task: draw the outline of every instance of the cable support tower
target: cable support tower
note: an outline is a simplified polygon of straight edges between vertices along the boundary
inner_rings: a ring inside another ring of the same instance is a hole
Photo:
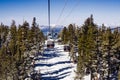
[[[50,0],[48,0],[48,22],[49,30],[49,34],[51,32],[50,23]]]

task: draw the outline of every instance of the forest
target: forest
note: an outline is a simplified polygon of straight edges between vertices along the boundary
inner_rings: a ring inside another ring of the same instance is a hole
[[[32,55],[30,54],[33,54],[32,51],[35,47],[36,54],[41,48],[41,46],[40,46],[44,41],[45,38],[43,33],[40,29],[38,24],[36,23],[36,19],[34,16],[33,21],[31,26],[30,28],[30,24],[26,21],[24,21],[22,25],[16,26],[16,24],[14,20],[12,21],[11,26],[7,26],[2,23],[1,22],[0,29],[0,80],[23,80],[27,74],[31,69],[33,65],[31,65],[31,63],[33,59]]]
[[[60,35],[63,44],[69,44],[71,49],[70,52],[71,56],[73,59],[73,61],[77,63],[77,74],[76,79],[81,80],[84,75],[91,74],[92,77],[94,77],[98,74],[99,74],[101,78],[100,80],[113,80],[115,77],[115,80],[119,80],[120,78],[120,68],[119,70],[120,64],[120,27],[116,27],[112,28],[103,24],[100,26],[94,23],[93,15],[90,16],[90,17],[86,19],[83,25],[79,27],[74,24],[71,24],[67,27],[63,27],[65,28],[61,31]],[[76,50],[73,48],[78,47],[78,53],[76,57]],[[109,76],[112,75],[111,77]]]
[[[101,79],[99,80],[111,80],[115,78],[115,79],[119,80],[120,78],[120,68],[119,70],[120,64],[120,27],[116,27],[112,28],[103,24],[100,26],[94,23],[94,19],[92,14],[91,16],[86,19],[82,26],[78,26],[74,24],[70,24],[62,29],[58,36],[58,38],[60,38],[62,42],[62,44],[69,44],[70,48],[70,52],[69,54],[72,59],[73,63],[77,64],[77,68],[75,80],[80,80],[82,79],[84,75],[88,75],[89,74],[93,77],[94,77],[98,74],[99,74]],[[36,22],[36,18],[34,17],[31,25],[26,21],[24,21],[22,25],[17,26],[14,20],[12,21],[11,26],[7,26],[2,23],[0,25],[0,76],[0,80],[21,80],[25,79],[25,78],[32,68],[34,68],[34,65],[31,65],[31,63],[34,59],[35,53],[37,53],[41,50],[46,38],[45,37],[39,26]]]

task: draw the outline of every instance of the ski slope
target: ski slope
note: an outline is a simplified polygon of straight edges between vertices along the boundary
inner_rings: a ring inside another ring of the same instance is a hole
[[[41,77],[42,79],[40,80],[74,80],[74,79],[76,75],[75,73],[76,69],[76,64],[72,63],[71,63],[70,59],[69,54],[68,52],[64,52],[63,50],[63,46],[65,45],[58,45],[56,42],[54,50],[50,51],[49,50],[45,50],[42,55],[38,55],[38,56],[35,62],[35,66],[34,70],[41,73]],[[84,80],[90,80],[90,76],[88,75],[89,76],[84,76]]]
[[[39,55],[37,60],[35,62],[35,67],[34,69],[42,74],[41,75],[42,80],[74,80],[75,74],[75,72],[74,72],[76,68],[76,64],[72,63],[71,63],[70,59],[69,54],[68,52],[64,52],[63,49],[63,45],[58,45],[56,42],[54,50],[50,51],[46,50],[44,51],[42,56],[40,55]]]

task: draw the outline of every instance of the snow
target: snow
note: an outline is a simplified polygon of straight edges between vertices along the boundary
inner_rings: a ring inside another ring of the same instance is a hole
[[[90,74],[88,75],[86,75],[82,78],[85,80],[90,80],[91,78]]]
[[[43,80],[74,80],[75,76],[75,72],[74,72],[76,69],[76,64],[72,63],[71,63],[70,59],[69,54],[68,52],[64,52],[63,49],[63,45],[58,45],[56,42],[55,44],[55,49],[51,51],[49,51],[45,50],[42,56],[40,55],[39,55],[37,60],[35,62],[35,67],[34,69],[39,72],[40,71],[42,79]]]
[[[39,55],[37,60],[35,62],[35,66],[34,70],[41,73],[41,77],[42,79],[40,80],[74,80],[75,76],[76,78],[76,72],[75,74],[77,64],[72,63],[70,60],[69,54],[68,52],[64,52],[63,50],[63,46],[65,45],[59,45],[56,43],[55,42],[55,46],[54,50],[45,50],[43,53],[43,55]],[[84,79],[85,80],[90,80],[90,75],[87,75],[83,77]]]

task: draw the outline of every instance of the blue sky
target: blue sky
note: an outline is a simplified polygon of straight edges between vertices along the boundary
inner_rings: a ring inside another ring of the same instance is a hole
[[[82,25],[84,22],[86,18],[90,16],[90,14],[93,14],[95,23],[96,23],[99,25],[103,24],[103,23],[109,26],[119,26],[120,24],[120,0],[51,0],[51,24],[62,25],[67,25],[71,23],[74,23],[78,25]],[[31,24],[33,17],[36,17],[38,25],[46,25],[48,24],[47,1],[48,0],[0,0],[0,22],[2,22],[7,25],[10,25],[12,20],[15,20],[16,22],[16,24],[22,24],[24,20],[26,20]],[[63,12],[60,18],[60,16],[62,9],[63,11]],[[63,9],[64,6],[64,11]],[[65,5],[66,3],[66,7]]]

